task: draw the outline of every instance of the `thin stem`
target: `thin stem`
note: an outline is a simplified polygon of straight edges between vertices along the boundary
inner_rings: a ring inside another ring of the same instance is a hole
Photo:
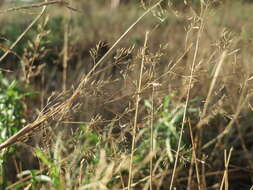
[[[21,10],[25,10],[34,8],[38,8],[47,6],[57,4],[68,5],[68,2],[63,0],[54,0],[52,1],[48,1],[50,2],[46,1],[41,3],[36,3],[28,5],[18,7],[14,7],[4,10],[0,11],[0,14],[3,13],[11,12]]]
[[[193,60],[191,67],[191,70],[189,82],[188,86],[187,93],[186,101],[183,116],[183,120],[182,120],[180,133],[177,150],[176,155],[176,157],[174,165],[171,179],[170,188],[168,189],[172,190],[175,176],[177,164],[178,163],[179,153],[181,145],[182,138],[184,129],[184,125],[186,118],[187,109],[189,101],[190,96],[190,92],[192,84],[193,79],[193,75],[196,62],[196,60],[198,52],[200,39],[203,29],[203,17],[201,20],[200,27],[198,31],[196,44],[195,46],[195,50]]]
[[[153,161],[154,145],[154,128],[153,130],[154,126],[153,127],[154,123],[154,96],[155,86],[153,83],[152,87],[151,104],[152,108],[151,106],[151,113],[150,130],[150,149],[152,156],[150,162],[150,190],[154,189],[152,188],[153,180]],[[153,69],[152,74],[154,71]]]
[[[193,153],[192,158],[195,165],[195,169],[197,178],[198,188],[199,190],[203,189],[202,186],[200,179],[199,171],[198,166],[196,151],[196,142],[195,144],[192,131],[192,127],[190,121],[189,123],[190,135],[192,143],[192,155]]]
[[[142,50],[142,59],[139,78],[138,84],[139,82],[138,86],[136,98],[135,113],[134,121],[133,134],[132,142],[131,153],[130,162],[129,171],[128,186],[128,190],[132,189],[131,188],[133,171],[133,160],[135,145],[136,135],[137,125],[138,113],[139,107],[140,95],[142,83],[142,78],[144,65],[145,57],[145,53],[147,45],[147,41],[149,32],[146,32],[144,46]]]
[[[63,55],[63,91],[66,91],[67,81],[67,76],[68,60],[68,41],[69,29],[68,31],[69,25],[69,20],[67,17],[64,26],[64,40]]]

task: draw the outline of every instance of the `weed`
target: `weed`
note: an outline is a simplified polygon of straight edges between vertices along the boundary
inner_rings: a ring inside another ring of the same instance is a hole
[[[29,94],[25,92],[18,87],[18,85],[17,81],[14,81],[10,82],[0,71],[0,125],[0,129],[1,133],[0,140],[1,143],[16,133],[23,127],[26,122],[24,115],[24,111],[25,105],[23,101],[23,98]],[[6,187],[7,183],[7,178],[6,180],[4,172],[5,174],[6,167],[5,169],[7,155],[16,151],[15,147],[10,147],[1,152],[0,157],[0,171],[2,175],[1,184],[2,182],[3,188]]]

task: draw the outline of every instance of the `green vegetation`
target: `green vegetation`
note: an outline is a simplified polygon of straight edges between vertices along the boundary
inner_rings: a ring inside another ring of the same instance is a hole
[[[0,127],[1,134],[0,139],[0,143],[2,143],[8,139],[10,137],[19,131],[23,126],[25,124],[24,109],[25,104],[22,101],[27,94],[23,92],[19,87],[18,89],[17,82],[15,81],[11,82],[5,77],[4,76],[2,72],[0,72]],[[5,168],[7,156],[12,153],[15,152],[15,147],[10,147],[1,152],[0,157],[0,170],[1,174],[2,188],[6,186],[6,184],[7,180],[5,176],[6,168]]]

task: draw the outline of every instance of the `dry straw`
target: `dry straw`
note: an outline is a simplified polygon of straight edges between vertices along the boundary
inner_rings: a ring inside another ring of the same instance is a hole
[[[73,94],[67,99],[58,105],[54,106],[44,114],[39,115],[37,119],[33,122],[27,125],[18,132],[9,138],[4,142],[0,145],[0,150],[1,150],[10,146],[14,144],[24,137],[25,136],[33,131],[39,127],[43,123],[48,120],[66,113],[66,110],[69,110],[72,106],[73,102],[79,97],[81,96],[81,93],[85,87],[89,79],[92,74],[96,69],[105,59],[118,44],[134,27],[134,26],[142,20],[149,12],[155,8],[160,4],[161,0],[155,4],[141,15],[118,39],[112,46],[105,54],[93,67],[89,72],[88,74],[83,76],[79,84],[73,92]],[[11,47],[10,49],[12,49],[23,37],[30,29],[39,19],[43,14],[45,11],[47,5],[49,5],[46,0],[44,4],[40,4],[40,6],[31,6],[34,7],[38,7],[43,6],[43,8],[41,12],[36,18],[29,26],[20,36],[16,41]],[[63,3],[64,1],[55,1],[54,5],[56,2],[60,3]],[[13,9],[16,10],[20,10],[17,8]],[[0,60],[0,61],[4,58],[3,56]],[[8,54],[8,52],[5,53]]]

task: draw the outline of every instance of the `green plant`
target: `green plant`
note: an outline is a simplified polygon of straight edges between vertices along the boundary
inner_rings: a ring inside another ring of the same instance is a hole
[[[53,187],[54,187],[59,190],[60,190],[64,189],[61,180],[61,165],[57,162],[59,162],[58,156],[59,158],[58,151],[55,151],[54,155],[54,159],[50,159],[43,151],[37,150],[36,153],[37,156],[42,162],[44,164],[48,167],[48,175],[44,175],[49,179],[48,181],[52,183]]]
[[[67,188],[72,190],[78,181],[73,180],[78,177],[80,171],[85,170],[85,179],[82,184],[89,184],[94,177],[97,165],[98,165],[100,157],[100,147],[98,144],[100,143],[100,139],[98,135],[90,130],[89,126],[85,125],[80,125],[78,129],[73,133],[73,136],[67,138],[62,134],[58,136],[56,141],[54,145],[54,152],[48,152],[42,149],[36,149],[35,153],[37,158],[40,160],[40,166],[44,172],[31,171],[27,171],[31,177],[24,185],[31,184],[35,187],[38,187],[38,182],[44,182],[53,188],[59,190]],[[73,145],[79,146],[74,150],[70,150]],[[68,148],[67,158],[62,156],[67,154],[65,153]]]
[[[166,162],[173,163],[174,159],[173,152],[177,148],[177,144],[179,139],[180,127],[183,117],[184,108],[182,105],[178,106],[171,110],[169,110],[170,106],[170,96],[166,96],[163,100],[162,106],[155,110],[155,117],[157,118],[154,124],[154,148],[157,155],[162,155],[166,154]],[[143,136],[137,148],[136,161],[142,161],[148,154],[150,143],[150,132],[146,131]],[[180,149],[183,151],[188,149],[191,143],[183,139]],[[147,108],[153,109],[149,101],[145,99],[145,104]],[[189,108],[187,113],[192,113],[196,112],[196,109]]]
[[[24,113],[24,109],[25,103],[22,101],[23,97],[28,95],[28,94],[18,88],[18,83],[15,81],[10,82],[0,71],[0,143],[2,143],[8,138],[20,130],[26,121],[25,122]],[[7,154],[15,151],[15,147],[11,147],[4,150],[0,153],[0,171],[2,175],[3,186],[6,181],[5,179],[4,181],[4,167]]]
[[[24,37],[21,41],[13,50],[17,55],[23,55],[29,53],[34,53],[37,59],[43,57],[47,61],[52,62],[58,59],[58,53],[61,49],[63,42],[63,37],[62,26],[64,18],[61,16],[56,16],[49,19],[49,17],[45,17],[37,26],[32,28]],[[0,28],[1,37],[4,36],[4,40],[0,43],[5,47],[10,47],[13,42],[18,38],[25,28],[30,17],[25,15],[21,22],[15,15],[12,19],[7,18],[4,20],[0,20],[1,24],[5,27]],[[4,54],[1,50],[0,55]],[[44,54],[39,56],[38,53]],[[30,58],[33,55],[29,55]]]
[[[0,141],[1,143],[20,129],[25,122],[23,115],[23,111],[24,105],[22,102],[22,99],[25,95],[25,93],[20,90],[17,86],[17,82],[16,81],[10,82],[0,73],[0,87],[1,85],[0,92],[0,126],[1,132]]]

